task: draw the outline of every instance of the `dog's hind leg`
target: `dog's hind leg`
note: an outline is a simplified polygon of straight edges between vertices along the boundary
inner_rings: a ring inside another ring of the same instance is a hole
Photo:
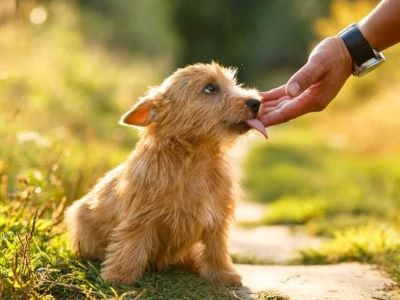
[[[101,277],[108,282],[115,282],[127,284],[133,283],[139,278],[140,278],[147,266],[155,247],[156,237],[156,232],[152,232],[151,228],[144,226],[130,226],[127,224],[122,224],[113,231],[110,240],[110,244],[107,246],[105,260],[102,265]]]
[[[92,214],[84,198],[76,202],[67,209],[65,219],[68,229],[68,233],[71,245],[75,253],[77,253],[83,257],[94,259],[101,259],[104,257],[105,239],[94,222]]]

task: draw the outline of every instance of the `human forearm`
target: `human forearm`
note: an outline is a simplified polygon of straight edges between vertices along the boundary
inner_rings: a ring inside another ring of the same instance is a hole
[[[400,42],[400,0],[382,0],[379,4],[372,12],[359,23],[359,28],[372,47],[380,51],[381,51],[399,42]]]

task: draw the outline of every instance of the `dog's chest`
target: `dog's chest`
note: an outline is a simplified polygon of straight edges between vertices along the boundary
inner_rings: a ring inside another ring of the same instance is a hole
[[[163,223],[169,227],[174,231],[188,230],[190,232],[195,232],[200,231],[214,227],[215,225],[219,223],[222,217],[222,209],[214,199],[204,199],[198,198],[196,199],[185,199],[184,203],[177,204],[169,206],[166,216],[162,217]]]
[[[202,157],[202,159],[195,159],[159,170],[161,173],[153,177],[157,179],[152,190],[146,190],[143,199],[152,199],[143,202],[144,206],[151,205],[152,216],[156,219],[158,223],[166,227],[167,232],[179,232],[188,234],[201,232],[206,229],[209,229],[224,221],[224,218],[229,217],[230,200],[231,192],[231,178],[227,166],[222,159],[217,159],[210,157]],[[145,195],[151,192],[147,198]],[[143,209],[142,205],[139,209]]]
[[[193,178],[190,185],[186,186],[183,193],[184,197],[182,202],[183,213],[188,212],[192,219],[195,220],[203,227],[208,227],[213,226],[219,222],[222,217],[223,205],[224,200],[219,192],[219,187],[213,179],[213,177],[208,174],[204,176],[199,176]]]
[[[189,202],[196,203],[196,207],[199,221],[205,226],[214,226],[219,223],[224,222],[225,218],[229,217],[231,209],[234,205],[232,204],[233,198],[233,179],[231,174],[229,165],[222,160],[214,160],[209,163],[207,167],[193,175],[191,183],[184,192],[191,198]]]
[[[198,219],[199,217],[199,222],[205,227],[207,228],[215,226],[220,220],[222,218],[221,213],[221,208],[215,203],[215,199],[211,200],[208,200],[203,203],[202,204],[199,214]]]

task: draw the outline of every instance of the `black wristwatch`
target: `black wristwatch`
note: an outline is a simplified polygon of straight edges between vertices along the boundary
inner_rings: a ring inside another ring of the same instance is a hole
[[[352,59],[353,63],[353,75],[358,76],[362,76],[368,73],[377,67],[385,61],[385,58],[383,54],[372,48],[359,29],[357,24],[353,24],[346,28],[338,34],[343,40]]]

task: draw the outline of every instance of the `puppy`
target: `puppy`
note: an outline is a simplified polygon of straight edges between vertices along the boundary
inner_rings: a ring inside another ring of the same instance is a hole
[[[121,124],[143,127],[141,138],[128,160],[108,173],[90,192],[67,209],[66,222],[73,249],[83,257],[103,260],[101,274],[104,280],[109,282],[134,283],[148,267],[160,269],[176,264],[186,265],[210,281],[225,284],[241,285],[241,279],[234,269],[227,248],[227,232],[235,208],[235,184],[225,153],[239,135],[246,133],[250,128],[255,128],[265,135],[265,128],[256,118],[260,105],[260,98],[256,90],[245,89],[236,83],[235,70],[222,67],[216,63],[192,65],[178,70],[164,81],[159,87],[152,89],[130,110],[121,119]]]

